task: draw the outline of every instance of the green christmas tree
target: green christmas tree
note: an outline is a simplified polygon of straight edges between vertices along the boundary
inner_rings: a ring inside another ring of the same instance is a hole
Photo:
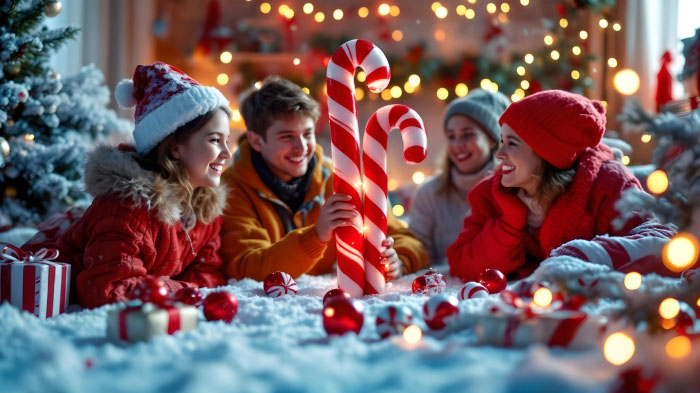
[[[58,15],[62,4],[55,0],[0,0],[0,117],[0,226],[37,224],[53,213],[65,210],[77,203],[87,202],[90,197],[84,192],[81,179],[86,152],[101,138],[113,131],[123,131],[131,128],[129,122],[118,118],[115,112],[106,108],[110,98],[109,89],[103,85],[104,79],[102,73],[92,65],[84,67],[74,76],[63,78],[49,67],[48,62],[51,54],[80,32],[74,25],[51,30],[42,25],[43,18]]]

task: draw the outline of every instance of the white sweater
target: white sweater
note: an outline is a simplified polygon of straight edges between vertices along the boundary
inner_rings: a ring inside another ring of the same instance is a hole
[[[429,178],[416,192],[411,202],[409,214],[409,227],[424,244],[428,251],[432,266],[447,265],[446,252],[447,247],[454,242],[463,228],[463,221],[470,209],[467,197],[468,192],[482,179],[493,172],[495,162],[489,162],[480,172],[473,174],[462,174],[453,167],[451,173],[451,178],[457,189],[451,189],[446,193],[439,193],[440,174]]]

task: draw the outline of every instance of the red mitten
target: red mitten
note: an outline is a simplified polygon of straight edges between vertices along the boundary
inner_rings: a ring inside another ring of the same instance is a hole
[[[523,229],[527,223],[528,208],[516,195],[501,185],[501,172],[499,168],[494,177],[494,184],[493,191],[494,199],[502,211],[502,221],[515,229]]]

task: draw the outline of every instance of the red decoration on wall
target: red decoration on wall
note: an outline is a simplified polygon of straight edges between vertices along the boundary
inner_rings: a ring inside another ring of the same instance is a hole
[[[669,70],[669,66],[673,59],[670,51],[665,51],[661,58],[661,66],[659,71],[657,74],[657,80],[655,100],[656,100],[656,111],[659,112],[661,107],[665,104],[673,100],[672,93],[673,78]]]

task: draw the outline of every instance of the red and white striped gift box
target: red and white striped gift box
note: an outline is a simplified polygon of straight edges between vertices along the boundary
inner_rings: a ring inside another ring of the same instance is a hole
[[[173,305],[156,305],[152,303],[146,303],[142,305],[120,307],[108,311],[107,322],[107,338],[113,342],[122,341],[148,341],[152,336],[164,334],[172,334],[178,331],[185,331],[194,330],[197,325],[197,308],[178,302]]]
[[[58,251],[43,249],[33,254],[29,252],[25,252],[16,247],[9,245],[0,245],[0,303],[8,302],[22,310],[30,312],[40,318],[52,317],[64,312],[68,304],[70,285],[70,264],[51,261],[58,256]]]

